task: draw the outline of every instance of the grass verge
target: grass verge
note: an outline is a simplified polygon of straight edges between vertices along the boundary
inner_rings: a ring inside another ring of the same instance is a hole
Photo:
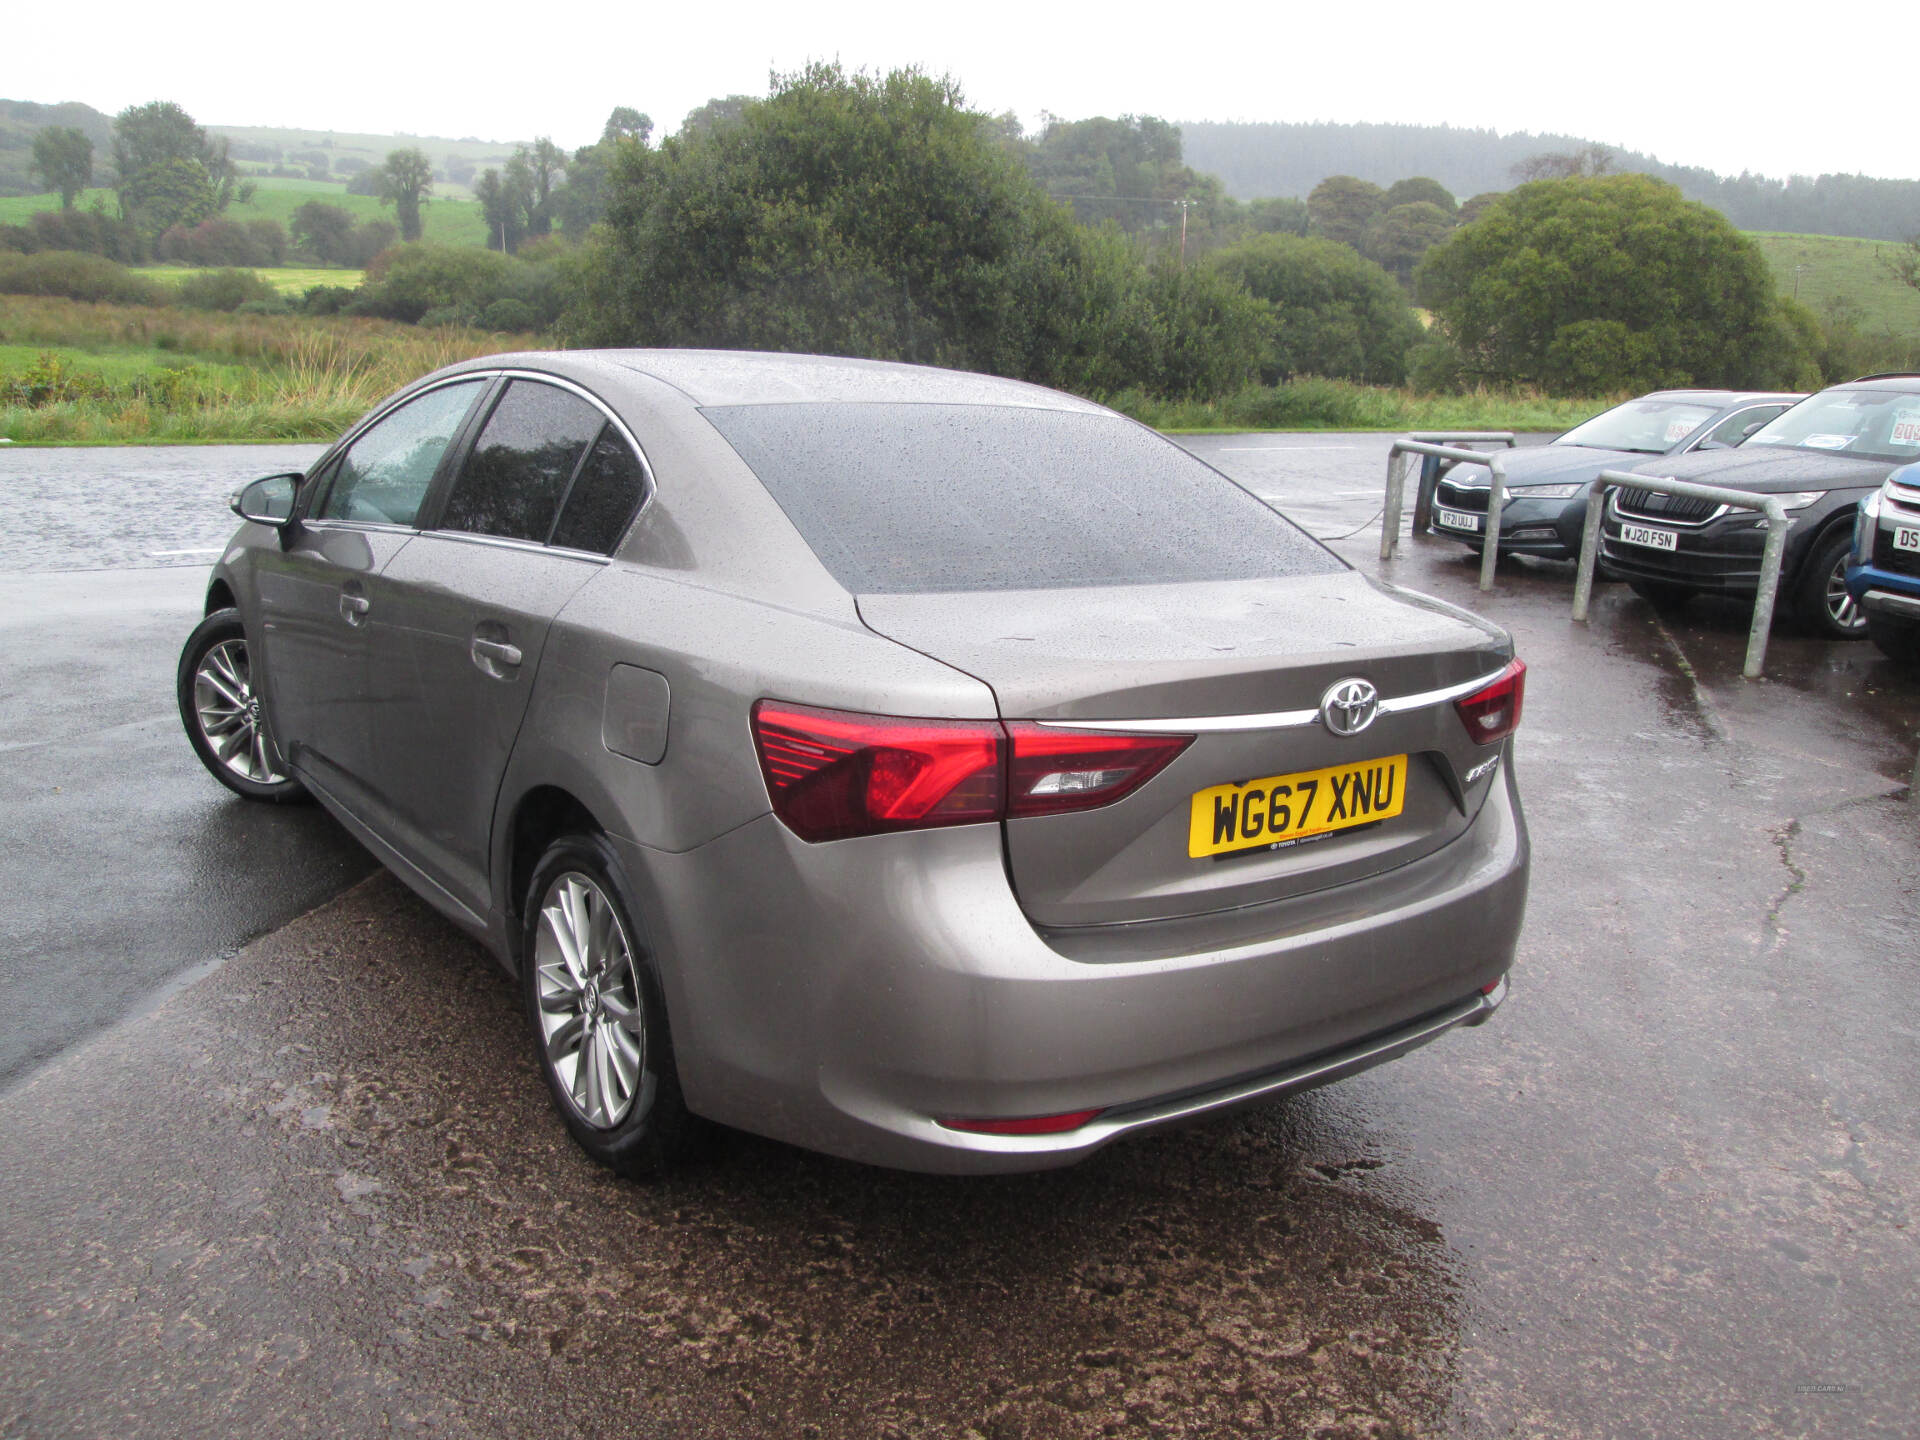
[[[424,328],[368,319],[228,315],[166,307],[94,305],[57,298],[0,297],[0,435],[20,443],[131,443],[313,439],[336,434],[378,399],[423,374],[460,359],[541,345],[539,337],[499,335],[459,328]]]
[[[1563,431],[1625,397],[1570,399],[1550,397],[1527,391],[1501,392],[1483,390],[1457,395],[1422,395],[1409,390],[1365,386],[1342,381],[1304,378],[1283,385],[1250,387],[1217,401],[1167,401],[1132,391],[1104,398],[1106,403],[1155,428],[1177,432],[1288,430],[1405,431],[1410,429]]]

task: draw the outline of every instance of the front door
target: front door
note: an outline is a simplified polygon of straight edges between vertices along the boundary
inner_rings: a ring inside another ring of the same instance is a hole
[[[416,535],[415,522],[446,450],[488,382],[476,379],[436,387],[390,412],[353,440],[318,479],[304,519],[289,530],[283,549],[261,551],[257,565],[262,644],[266,655],[264,694],[274,735],[289,759],[350,808],[358,809],[370,775],[375,695],[368,664],[372,619],[384,596],[383,571]]]

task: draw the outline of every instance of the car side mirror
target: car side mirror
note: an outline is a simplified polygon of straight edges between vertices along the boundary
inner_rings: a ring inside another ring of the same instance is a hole
[[[292,523],[294,505],[303,476],[297,473],[266,476],[251,482],[235,493],[230,502],[230,507],[241,519],[270,526],[283,531]]]
[[[1726,442],[1718,439],[1703,440],[1697,448],[1702,451],[1730,449],[1734,447]]]

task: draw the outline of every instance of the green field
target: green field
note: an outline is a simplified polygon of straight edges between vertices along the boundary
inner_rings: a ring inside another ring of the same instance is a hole
[[[254,272],[273,286],[280,294],[291,297],[303,296],[309,288],[322,285],[357,289],[364,281],[365,271],[357,269],[312,267],[261,268]],[[188,276],[203,272],[193,267],[163,264],[133,267],[135,272],[159,283],[176,286]]]
[[[1774,271],[1781,294],[1796,297],[1820,315],[1831,297],[1844,297],[1861,307],[1861,330],[1873,334],[1885,333],[1920,339],[1920,292],[1896,280],[1883,262],[1901,247],[1891,243],[1858,238],[1753,232],[1750,237],[1758,243]]]
[[[321,199],[350,211],[359,219],[395,219],[392,206],[384,206],[373,196],[346,195],[343,184],[265,177],[254,182],[258,189],[250,204],[232,204],[224,216],[241,221],[265,216],[286,225],[295,209],[310,200]],[[484,246],[488,237],[479,204],[472,199],[447,197],[429,199],[422,211],[425,240],[444,244]],[[58,195],[0,197],[0,224],[21,224],[36,211],[58,209]],[[80,208],[92,208],[97,199],[112,214],[117,203],[113,190],[94,189],[85,191],[79,202]]]

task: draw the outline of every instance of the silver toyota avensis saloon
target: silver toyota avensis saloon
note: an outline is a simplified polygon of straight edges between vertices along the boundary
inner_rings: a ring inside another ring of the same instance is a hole
[[[245,522],[223,554],[178,674],[192,744],[216,778],[256,800],[314,796],[387,865],[515,972],[558,1112],[586,1151],[628,1175],[658,1170],[710,1120],[869,1162],[934,1171],[997,1172],[1069,1163],[1122,1134],[1340,1078],[1488,1017],[1503,998],[1524,909],[1529,849],[1510,759],[1525,675],[1505,632],[1459,609],[1364,578],[1235,484],[1159,435],[1099,406],[1028,384],[906,365],[737,352],[631,351],[504,355],[440,370],[378,406],[305,474],[256,480],[234,499]]]

